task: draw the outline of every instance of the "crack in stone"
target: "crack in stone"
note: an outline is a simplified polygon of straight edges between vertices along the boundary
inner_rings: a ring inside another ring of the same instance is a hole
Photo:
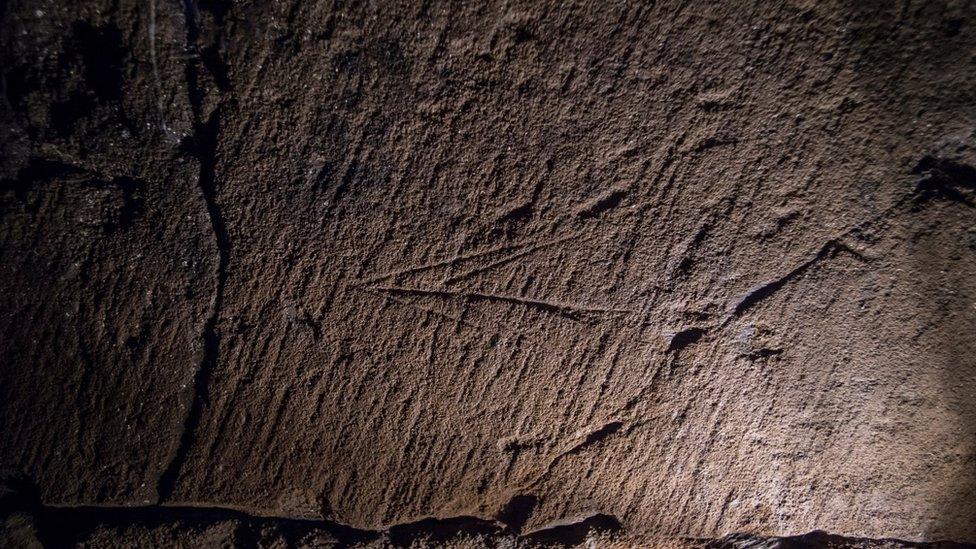
[[[38,518],[38,537],[48,546],[67,546],[76,544],[101,527],[130,528],[136,526],[155,528],[170,524],[200,529],[223,522],[237,521],[246,532],[254,536],[272,526],[287,539],[296,541],[311,533],[326,533],[336,541],[335,547],[350,547],[382,541],[384,546],[410,547],[421,541],[428,544],[435,544],[463,538],[510,538],[536,545],[566,546],[581,543],[593,532],[615,532],[621,529],[619,521],[611,515],[599,513],[556,521],[522,534],[501,521],[466,515],[440,518],[428,518],[371,529],[359,528],[328,519],[288,516],[263,515],[246,509],[205,503],[163,504],[140,506],[94,505],[42,505],[36,498],[24,497],[22,510]],[[33,485],[22,491],[27,496],[33,494]]]
[[[221,312],[231,250],[231,242],[216,197],[216,151],[220,129],[221,108],[219,104],[203,122],[201,113],[205,92],[200,83],[202,68],[199,56],[192,56],[186,67],[186,74],[188,91],[195,129],[192,139],[184,144],[187,152],[196,158],[200,165],[198,180],[201,195],[205,203],[217,250],[217,263],[215,267],[215,281],[209,316],[205,322],[202,335],[203,345],[203,357],[193,379],[193,398],[183,426],[178,445],[171,460],[158,479],[157,488],[157,500],[161,503],[170,499],[190,449],[195,440],[203,409],[206,405],[210,379],[218,359],[220,337],[217,325]],[[197,11],[192,0],[184,0],[188,49],[198,50],[199,30],[195,19]]]
[[[508,547],[578,546],[591,540],[594,533],[628,537],[616,516],[603,513],[591,513],[563,518],[525,531],[520,528],[532,514],[539,501],[534,495],[520,496],[516,520],[505,520],[504,511],[496,520],[467,515],[438,518],[432,517],[370,529],[359,528],[328,519],[290,516],[264,515],[249,509],[202,502],[173,503],[138,506],[87,504],[45,505],[40,498],[36,484],[23,474],[0,470],[0,529],[12,517],[29,517],[30,537],[46,547],[73,546],[83,544],[101,530],[164,529],[171,532],[175,529],[200,532],[223,523],[234,522],[234,544],[240,546],[257,546],[241,540],[258,540],[268,532],[274,532],[289,546],[300,546],[310,536],[326,535],[332,538],[330,547],[378,546],[393,547],[436,546],[463,539],[480,539],[487,547],[502,543]],[[768,537],[738,532],[721,538],[699,538],[675,536],[671,539],[710,549],[844,547],[940,547],[951,548],[969,546],[949,541],[922,543],[901,540],[848,537],[816,531],[794,536]]]

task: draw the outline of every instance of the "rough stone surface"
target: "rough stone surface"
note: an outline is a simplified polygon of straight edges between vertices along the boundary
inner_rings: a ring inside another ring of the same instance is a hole
[[[976,541],[976,168],[976,5],[963,1],[513,2],[117,0],[10,0],[1,6],[3,99],[0,111],[0,463],[34,478],[45,505],[213,508],[382,532],[431,519],[490,525],[497,540],[599,519],[623,535],[714,540],[732,532],[783,536],[823,530],[858,538]],[[228,516],[194,531],[199,545],[233,538],[240,517]],[[176,524],[136,534],[154,545],[191,531]],[[95,546],[142,527],[138,515],[129,526],[94,530]]]

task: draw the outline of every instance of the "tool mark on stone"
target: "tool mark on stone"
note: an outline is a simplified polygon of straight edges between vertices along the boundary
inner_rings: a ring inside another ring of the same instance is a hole
[[[746,358],[750,360],[758,360],[765,359],[783,354],[784,350],[779,348],[768,348],[764,347],[755,350],[745,355]]]
[[[596,429],[590,431],[580,440],[560,452],[551,459],[545,469],[527,484],[524,488],[526,489],[536,487],[540,482],[551,474],[562,460],[570,456],[575,455],[580,453],[589,447],[600,443],[621,430],[625,422],[618,420],[614,420],[605,423]]]
[[[719,147],[739,144],[739,139],[734,137],[726,137],[710,136],[698,142],[692,147],[690,152],[694,152],[696,153]]]
[[[575,320],[579,320],[582,315],[589,313],[631,313],[631,310],[599,307],[591,307],[575,304],[569,304],[551,301],[499,294],[441,289],[430,289],[393,286],[375,286],[370,289],[382,292],[395,294],[429,296],[450,299],[462,299],[504,302],[529,307]]]
[[[552,240],[527,246],[513,253],[498,259],[486,265],[473,268],[448,278],[444,280],[444,284],[452,284],[509,263],[519,258],[524,257],[542,249],[560,244],[581,237],[578,233]]]
[[[722,325],[726,324],[732,319],[738,317],[762,301],[771,296],[790,282],[804,274],[807,270],[819,262],[834,255],[841,250],[850,252],[856,255],[860,255],[837,239],[832,239],[827,242],[810,258],[795,267],[785,274],[775,279],[764,282],[754,287],[729,305],[727,318]]]
[[[93,357],[89,347],[86,342],[83,335],[79,332],[78,337],[79,357],[81,361],[81,369],[80,378],[76,390],[74,403],[75,409],[75,417],[78,424],[76,435],[76,443],[78,448],[85,448],[84,439],[84,435],[88,427],[86,424],[84,411],[85,409],[84,400],[91,384],[91,379],[93,374],[96,370],[97,364]]]
[[[728,305],[726,317],[718,327],[723,327],[778,291],[820,262],[834,257],[842,250],[866,262],[871,259],[845,243],[844,239],[856,234],[873,224],[884,220],[906,206],[911,206],[911,211],[916,211],[934,198],[940,198],[959,202],[970,207],[976,207],[968,195],[959,189],[976,189],[976,169],[968,165],[937,157],[924,156],[911,173],[923,175],[916,183],[914,189],[871,218],[853,226],[823,244],[812,257],[801,263],[780,277],[758,284]],[[765,358],[779,354],[783,350],[775,349],[756,358]]]
[[[524,450],[538,447],[541,442],[540,438],[535,435],[530,435],[524,436],[516,435],[499,439],[497,443],[500,451],[507,455],[507,465],[504,474],[504,478],[508,479],[512,472],[517,461]]]
[[[731,303],[727,309],[729,313],[719,327],[723,327],[760,302],[774,294],[790,282],[803,274],[810,268],[821,261],[836,256],[838,252],[844,251],[862,260],[869,260],[865,256],[845,243],[844,239],[861,231],[872,224],[882,221],[913,201],[917,207],[935,196],[961,201],[965,204],[970,205],[966,196],[951,188],[951,185],[971,186],[976,190],[976,170],[970,166],[941,159],[933,159],[925,156],[912,173],[929,174],[916,183],[916,187],[870,219],[852,226],[839,235],[825,242],[815,254],[779,278],[759,284]],[[954,175],[946,182],[947,172]],[[932,177],[936,177],[936,181],[925,183]]]
[[[365,280],[359,281],[360,285],[372,284],[405,275],[413,274],[440,267],[451,266],[464,261],[496,253],[510,251],[518,248],[519,244],[506,244],[487,249],[469,253],[442,260],[388,272],[376,276]]]
[[[485,331],[488,330],[483,326],[470,322],[460,317],[451,315],[443,312],[427,308],[403,299],[398,298],[387,294],[385,297],[401,305],[432,314],[468,327],[474,328]],[[383,295],[382,292],[377,291],[374,289],[369,289],[379,295]]]
[[[615,187],[580,205],[575,214],[582,219],[595,217],[606,211],[617,207],[628,192],[628,189],[624,187]]]
[[[583,441],[582,441],[563,453],[562,455],[570,455],[578,453],[587,447],[600,442],[606,439],[613,434],[619,431],[623,426],[623,421],[610,421],[599,428],[587,434]]]
[[[452,283],[462,279],[499,266],[539,250],[565,242],[580,237],[580,233],[574,233],[555,239],[539,243],[525,242],[501,245],[486,249],[467,253],[428,263],[387,272],[356,282],[361,285],[373,284],[406,275],[414,274],[441,267],[450,267],[469,260],[483,257],[498,253],[515,252],[485,266],[473,268],[447,279],[446,283]]]
[[[514,206],[507,209],[498,217],[498,222],[519,222],[527,220],[531,217],[544,185],[544,178],[540,178],[535,185],[530,197]]]

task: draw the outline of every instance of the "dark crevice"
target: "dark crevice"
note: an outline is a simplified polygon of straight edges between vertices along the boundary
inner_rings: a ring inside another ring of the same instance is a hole
[[[613,434],[619,431],[623,426],[623,422],[619,421],[611,421],[604,425],[599,429],[588,434],[582,443],[573,449],[573,452],[577,452],[582,450],[589,446],[596,444],[603,441]]]
[[[75,43],[83,64],[83,76],[85,83],[98,102],[119,104],[122,100],[124,85],[123,68],[126,62],[127,53],[123,45],[122,34],[119,28],[111,25],[94,27],[85,22],[74,22],[72,29]]]
[[[201,12],[206,13],[211,19],[211,28],[216,29],[223,29],[226,16],[231,4],[223,0],[200,0],[198,5],[192,0],[184,0],[184,11],[187,17],[188,25],[188,36],[194,43],[199,45],[198,50],[199,58],[202,66],[213,81],[219,91],[229,91],[230,83],[227,64],[223,61],[223,35],[218,32],[206,38],[202,37],[199,21]]]
[[[89,169],[56,160],[33,156],[24,167],[20,168],[14,178],[0,179],[0,194],[7,194],[12,198],[26,205],[28,211],[35,214],[39,205],[36,197],[32,197],[32,192],[38,185],[60,182],[77,183],[89,188],[117,191],[118,205],[114,210],[114,215],[107,216],[102,220],[101,227],[106,235],[128,229],[145,213],[145,203],[143,197],[145,182],[139,179],[122,176],[108,178]]]
[[[327,519],[258,515],[244,510],[209,504],[125,506],[99,505],[44,506],[32,478],[14,471],[0,470],[0,530],[8,516],[21,515],[31,516],[31,534],[44,547],[73,547],[86,544],[100,532],[140,530],[172,532],[201,533],[221,524],[232,523],[233,541],[237,547],[261,547],[269,536],[291,547],[308,545],[310,539],[320,541],[327,537],[329,547],[350,547],[379,542],[384,547],[440,546],[463,539],[477,539],[485,546],[581,546],[594,535],[614,535],[624,532],[621,523],[613,515],[598,513],[579,518],[561,521],[521,534],[510,524],[469,516],[430,518],[380,529],[361,529]],[[801,549],[825,547],[848,548],[894,548],[903,547],[950,548],[973,547],[969,544],[944,541],[922,543],[891,539],[854,538],[814,531],[800,536],[768,537],[739,533],[719,538],[684,538],[690,545],[714,549]],[[517,507],[512,517],[516,522],[528,519],[538,502],[534,496],[515,496],[510,503]]]
[[[847,549],[863,549],[876,548],[880,549],[921,548],[943,549],[972,547],[971,544],[959,543],[946,541],[918,542],[887,538],[883,539],[848,537],[817,530],[802,535],[775,537],[766,537],[743,533],[734,533],[718,539],[705,539],[689,540],[700,544],[706,549],[817,549],[824,548]]]
[[[81,505],[52,506],[42,504],[36,486],[28,476],[10,471],[0,471],[0,526],[7,516],[20,513],[33,517],[36,538],[46,547],[72,547],[83,544],[99,531],[143,529],[150,530],[171,530],[175,528],[189,532],[202,532],[221,523],[235,522],[233,537],[237,546],[252,547],[269,534],[283,541],[290,547],[304,545],[307,539],[331,538],[330,547],[349,547],[379,541],[388,547],[410,547],[419,542],[426,546],[438,546],[455,540],[477,538],[494,547],[495,541],[523,539],[533,542],[560,545],[583,540],[594,530],[620,529],[617,520],[609,515],[595,515],[579,521],[559,523],[522,536],[503,523],[472,516],[429,518],[374,530],[357,528],[327,519],[255,515],[244,510],[207,504],[197,505],[155,505],[137,506]]]
[[[973,195],[976,191],[976,168],[967,164],[933,156],[924,156],[913,170],[913,174],[921,176],[915,182],[916,201],[919,205],[934,199],[948,200],[958,202],[971,207],[976,207]]]
[[[240,510],[216,507],[150,505],[134,507],[114,506],[43,506],[34,511],[37,521],[38,537],[45,547],[73,547],[85,541],[98,529],[128,529],[139,527],[148,529],[176,527],[190,531],[201,531],[223,522],[233,521],[238,523],[234,537],[244,543],[240,546],[254,546],[245,541],[260,539],[263,533],[272,530],[292,546],[311,533],[326,534],[335,539],[340,548],[368,542],[380,538],[382,533],[358,529],[327,520],[279,517],[265,517],[250,514]]]
[[[121,204],[114,219],[106,221],[103,228],[107,234],[128,229],[144,214],[145,204],[142,194],[145,186],[143,181],[126,177],[118,177],[107,183],[118,188],[121,195]]]
[[[203,74],[207,69],[196,54],[186,65],[186,80],[194,124],[194,134],[182,144],[185,152],[196,158],[199,163],[199,187],[214,235],[217,251],[217,263],[215,269],[215,282],[210,314],[203,328],[203,356],[193,380],[193,397],[185,421],[178,445],[171,460],[160,476],[157,485],[157,497],[159,502],[168,501],[172,495],[181,471],[195,440],[203,411],[207,403],[211,377],[218,360],[220,336],[217,326],[221,312],[231,250],[231,242],[217,200],[216,166],[217,160],[217,150],[221,125],[221,108],[219,104],[205,119],[202,110],[207,91],[201,83]],[[199,51],[200,28],[198,22],[199,14],[193,0],[186,0],[184,4],[188,47],[195,52]]]
[[[76,166],[55,160],[33,157],[25,166],[19,169],[15,178],[0,179],[0,192],[11,192],[20,197],[35,184],[70,177],[78,177],[86,175],[86,171]]]
[[[409,547],[417,540],[423,540],[428,543],[442,544],[463,537],[495,537],[503,534],[504,529],[496,522],[475,517],[467,516],[439,519],[425,519],[411,523],[392,526],[385,533],[390,544],[397,547]]]
[[[670,339],[669,342],[668,350],[676,353],[685,348],[698,342],[705,335],[705,330],[697,327],[692,327],[675,333]]]
[[[64,94],[51,104],[50,117],[50,128],[58,136],[64,139],[85,129],[79,126],[82,122],[95,123],[106,115],[120,123],[131,131],[134,126],[125,114],[122,104],[125,79],[123,74],[127,59],[127,53],[124,47],[121,30],[113,25],[93,26],[87,22],[77,21],[72,25],[64,53],[59,59],[59,70],[64,76]],[[17,84],[14,99],[22,107],[29,89]],[[69,83],[71,74],[80,74],[81,82],[73,85]]]
[[[765,359],[783,354],[783,349],[773,348],[760,348],[746,355],[746,359],[755,360]]]
[[[0,519],[13,513],[22,512],[34,513],[41,505],[39,492],[34,482],[28,475],[14,470],[0,469]]]
[[[257,541],[271,533],[289,546],[302,546],[305,539],[326,536],[332,540],[332,547],[351,547],[378,541],[389,547],[410,547],[420,543],[424,546],[440,546],[462,539],[479,539],[487,546],[494,546],[497,542],[523,540],[531,546],[571,546],[581,544],[594,533],[620,532],[622,526],[615,517],[605,514],[595,514],[576,521],[558,523],[521,535],[501,523],[472,516],[430,518],[377,530],[362,529],[323,519],[255,515],[242,510],[213,506],[150,505],[144,506],[41,506],[32,492],[19,490],[2,499],[6,513],[25,512],[35,517],[37,539],[46,547],[74,547],[90,539],[97,531],[140,528],[148,530],[176,528],[190,532],[202,532],[221,523],[235,522],[234,539],[239,547],[253,547]],[[28,479],[20,483],[30,488]]]
[[[532,201],[527,201],[512,208],[504,212],[499,218],[499,222],[519,222],[527,220],[533,215],[534,205]]]
[[[525,525],[531,517],[539,503],[538,497],[529,494],[527,495],[517,495],[510,499],[502,509],[498,513],[496,517],[498,521],[504,524],[516,533],[521,533]]]
[[[557,524],[537,530],[527,534],[523,538],[531,543],[552,546],[574,546],[582,544],[594,533],[610,533],[619,532],[622,528],[618,519],[612,515],[602,514],[595,514],[574,522]]]
[[[385,546],[410,547],[420,542],[427,546],[440,546],[455,540],[479,538],[488,546],[494,545],[493,541],[522,539],[533,545],[561,546],[578,545],[594,533],[620,531],[620,523],[615,517],[603,514],[592,515],[581,520],[552,525],[521,536],[497,522],[470,516],[462,516],[439,519],[431,518],[378,530],[359,529],[329,520],[285,517],[269,517],[254,515],[241,510],[218,507],[154,505],[133,507],[111,506],[38,506],[34,500],[12,501],[7,507],[20,507],[26,502],[33,506],[28,510],[36,519],[38,539],[47,547],[73,547],[87,540],[98,530],[143,528],[151,529],[176,527],[198,532],[223,522],[237,522],[234,537],[241,547],[254,546],[253,542],[272,532],[291,546],[299,546],[310,536],[324,534],[333,539],[335,547],[350,547],[382,540]]]

